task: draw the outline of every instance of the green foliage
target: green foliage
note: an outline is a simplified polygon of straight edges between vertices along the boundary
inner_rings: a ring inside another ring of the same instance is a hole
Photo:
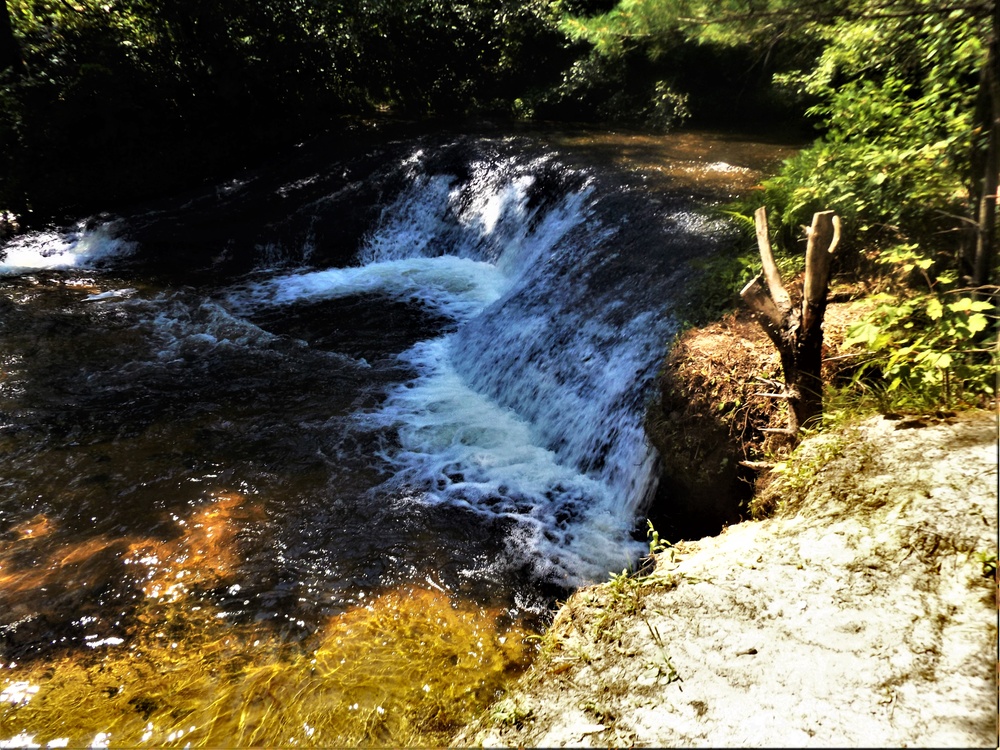
[[[640,54],[630,54],[614,60],[591,49],[569,63],[556,84],[536,91],[532,98],[532,110],[544,116],[583,120],[614,122],[658,132],[666,132],[683,123],[690,115],[688,94],[677,88],[674,72],[668,69],[652,69],[645,65],[645,58]]]
[[[726,210],[722,212],[731,219],[735,231],[731,240],[716,254],[692,261],[691,266],[698,274],[687,287],[684,302],[685,323],[692,325],[702,325],[731,311],[741,304],[739,294],[743,287],[761,272],[761,259],[756,245],[754,221],[751,216],[735,211]],[[786,251],[782,243],[774,243],[774,258],[779,270],[786,279],[794,278],[804,270],[804,256]]]
[[[822,469],[843,454],[848,444],[848,440],[844,432],[831,432],[812,442],[809,451],[805,453],[798,447],[789,455],[784,455],[770,468],[770,474],[777,481],[763,492],[756,492],[750,503],[749,508],[751,518],[760,520],[769,517],[785,507],[789,501],[802,496],[814,485],[817,477]]]
[[[784,226],[807,224],[813,211],[835,209],[845,223],[847,237],[856,243],[887,237],[904,238],[924,236],[940,228],[941,218],[964,213],[967,199],[966,173],[971,146],[973,102],[980,68],[984,61],[985,20],[960,10],[907,17],[864,20],[841,19],[829,29],[827,45],[813,68],[777,77],[780,85],[820,101],[808,110],[825,131],[822,139],[787,162],[780,175],[764,183],[766,203]]]
[[[510,110],[514,101],[547,81],[546,71],[555,76],[553,61],[561,62],[559,48],[562,41],[545,0],[523,2],[479,0],[448,2],[441,0],[405,0],[401,2],[352,0],[339,16],[343,23],[335,37],[353,40],[359,64],[350,72],[374,103],[393,106],[406,112],[448,114],[494,107]]]
[[[506,697],[494,704],[489,711],[489,718],[495,726],[511,727],[520,726],[533,715],[533,710],[512,697]]]
[[[887,406],[948,407],[958,403],[977,404],[995,394],[996,318],[993,302],[978,298],[969,290],[954,289],[955,275],[950,272],[931,277],[933,260],[922,255],[915,245],[905,245],[884,254],[881,260],[902,274],[921,273],[928,282],[928,291],[897,296],[885,293],[874,296],[875,307],[847,332],[846,346],[863,346],[871,355],[853,378],[856,385],[877,383]]]
[[[560,36],[545,0],[469,0],[457,3],[440,0],[179,0],[165,4],[141,0],[17,0],[8,4],[26,72],[0,71],[0,210],[11,210],[30,220],[32,210],[43,219],[61,211],[73,213],[94,208],[80,205],[81,196],[94,202],[169,189],[174,185],[233,168],[250,155],[279,142],[287,144],[336,123],[336,118],[387,109],[419,115],[511,110],[516,99],[530,102],[533,89],[552,85],[566,61]]]
[[[739,291],[760,272],[760,258],[755,250],[748,247],[739,251],[721,252],[711,257],[693,260],[691,265],[699,274],[692,284],[690,290],[690,302],[685,310],[686,322],[695,325],[702,325],[734,309],[740,304]]]
[[[654,527],[651,521],[647,520],[647,537],[649,540],[649,557],[666,551],[672,549],[673,545],[669,542],[660,538],[659,534]]]
[[[744,126],[749,119],[765,114],[770,118],[781,103],[774,98],[767,72],[774,61],[784,58],[783,49],[768,32],[770,48],[764,60],[754,45],[726,25],[690,23],[690,16],[724,10],[727,4],[695,3],[678,0],[623,0],[609,8],[607,3],[597,3],[596,13],[589,13],[578,4],[560,0],[552,3],[553,12],[559,16],[559,28],[571,41],[590,50],[590,56],[581,58],[555,94],[566,93],[564,100],[570,100],[569,88],[586,94],[586,104],[603,118],[663,131],[695,118],[703,123],[736,122]]]
[[[621,0],[609,11],[590,16],[563,14],[560,27],[571,38],[587,42],[605,59],[625,61],[638,50],[652,60],[680,61],[679,51],[693,46],[714,51],[744,50],[751,67],[774,76],[774,101],[798,101],[822,132],[820,140],[787,162],[779,175],[764,183],[764,197],[780,244],[794,250],[800,225],[808,225],[814,211],[834,209],[845,223],[844,244],[912,238],[956,228],[954,217],[968,215],[968,170],[973,134],[972,114],[989,25],[988,3],[955,8],[938,0],[826,0],[805,4],[784,0]],[[685,94],[694,74],[688,69],[673,85]],[[729,76],[743,73],[730,68]],[[701,104],[690,101],[692,111]]]
[[[321,110],[340,108],[354,96],[324,78],[322,49],[310,25],[298,22],[312,16],[294,0],[248,3],[224,0],[208,3],[184,0],[164,5],[136,0],[57,2],[53,0],[23,0],[9,4],[27,74],[0,76],[0,135],[4,148],[5,169],[0,174],[0,206],[20,212],[74,210],[80,195],[128,193],[153,175],[169,186],[173,174],[185,165],[223,163],[234,143],[268,139],[312,102]]]
[[[981,551],[976,554],[976,557],[981,566],[983,578],[991,578],[996,579],[998,557],[996,551]]]

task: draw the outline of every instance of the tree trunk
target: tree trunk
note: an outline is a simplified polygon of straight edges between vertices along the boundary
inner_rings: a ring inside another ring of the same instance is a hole
[[[10,70],[17,76],[24,74],[24,64],[20,52],[20,48],[14,35],[10,13],[7,3],[3,2],[0,6],[0,74]]]
[[[785,399],[788,404],[788,423],[786,429],[777,431],[795,440],[801,427],[822,415],[822,380],[821,375],[823,334],[822,324],[827,302],[831,256],[840,240],[840,220],[832,211],[815,213],[808,237],[805,279],[801,306],[794,306],[783,284],[773,256],[768,235],[766,209],[762,206],[755,213],[758,246],[762,261],[762,272],[741,291],[741,297],[752,310],[779,353],[785,382],[781,392],[760,394],[765,397]]]
[[[995,2],[993,13],[987,60],[980,77],[980,85],[975,118],[975,128],[978,138],[973,147],[971,162],[973,187],[971,207],[975,221],[974,240],[968,244],[964,260],[964,271],[972,285],[979,286],[991,283],[990,276],[996,262],[996,232],[998,176],[1000,172],[1000,58],[998,34],[1000,27],[1000,2]]]

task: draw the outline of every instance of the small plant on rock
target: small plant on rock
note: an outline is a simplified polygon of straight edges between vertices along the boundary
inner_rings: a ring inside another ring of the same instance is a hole
[[[508,727],[517,727],[522,725],[527,719],[531,718],[533,711],[518,701],[508,697],[501,700],[492,706],[489,716],[494,725]]]
[[[998,557],[996,551],[985,551],[983,552],[978,552],[976,556],[977,560],[981,564],[983,578],[996,578]]]

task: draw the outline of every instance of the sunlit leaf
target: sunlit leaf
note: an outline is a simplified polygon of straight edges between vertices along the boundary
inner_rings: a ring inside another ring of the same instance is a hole
[[[988,319],[980,313],[973,313],[967,320],[967,324],[970,334],[975,334],[986,329],[988,323]]]
[[[933,296],[928,302],[926,310],[928,317],[933,320],[938,320],[942,317],[944,308],[940,300]]]

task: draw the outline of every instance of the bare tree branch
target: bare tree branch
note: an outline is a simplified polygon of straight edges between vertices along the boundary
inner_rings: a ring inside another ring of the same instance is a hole
[[[784,287],[778,269],[774,260],[770,243],[768,226],[765,207],[762,206],[756,210],[754,216],[756,235],[764,275],[772,300],[784,316],[792,309],[791,299]]]

